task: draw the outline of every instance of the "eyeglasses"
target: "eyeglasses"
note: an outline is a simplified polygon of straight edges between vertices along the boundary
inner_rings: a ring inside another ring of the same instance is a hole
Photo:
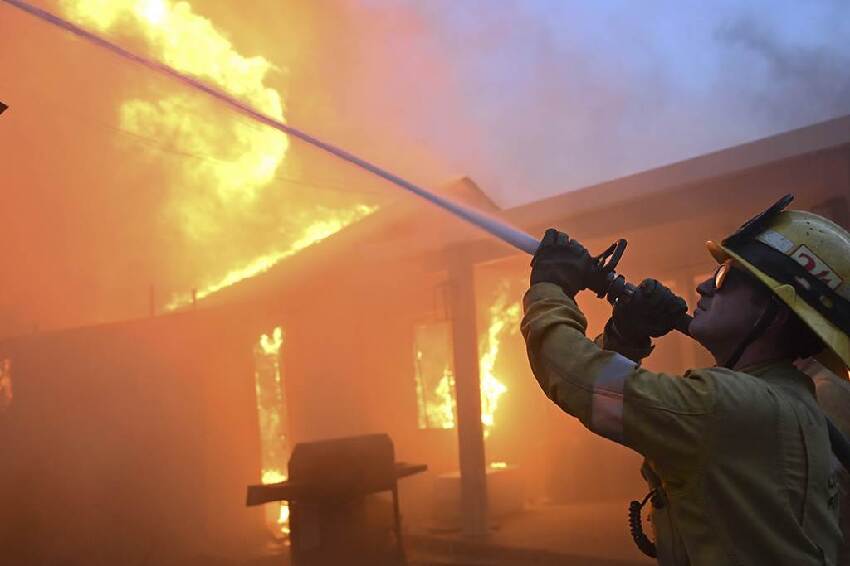
[[[727,278],[729,273],[733,267],[733,261],[731,258],[726,260],[719,266],[715,272],[714,277],[714,284],[715,290],[720,290],[723,286]]]

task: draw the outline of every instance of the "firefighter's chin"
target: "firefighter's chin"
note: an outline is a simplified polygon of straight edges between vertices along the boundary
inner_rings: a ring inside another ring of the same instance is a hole
[[[712,337],[716,334],[711,315],[709,311],[699,307],[695,309],[692,321],[689,325],[688,330],[691,337],[703,346],[710,350],[710,344],[712,341]]]

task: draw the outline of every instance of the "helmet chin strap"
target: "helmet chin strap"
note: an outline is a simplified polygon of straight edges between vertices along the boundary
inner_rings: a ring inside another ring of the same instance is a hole
[[[767,328],[774,320],[779,310],[779,306],[775,298],[771,297],[767,305],[745,338],[739,344],[733,353],[722,366],[729,369],[733,369],[740,360],[747,348],[754,342],[763,335]]]

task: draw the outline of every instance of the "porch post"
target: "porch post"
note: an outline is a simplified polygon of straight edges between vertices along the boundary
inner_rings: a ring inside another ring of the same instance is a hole
[[[456,391],[458,444],[461,481],[461,510],[464,533],[469,536],[484,536],[487,532],[487,490],[485,448],[481,415],[481,399],[474,277],[473,265],[467,262],[454,264],[450,269],[450,287],[454,374]]]

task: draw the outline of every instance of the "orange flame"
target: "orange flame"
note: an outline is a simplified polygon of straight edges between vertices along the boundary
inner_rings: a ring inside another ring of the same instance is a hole
[[[257,210],[259,199],[284,162],[289,145],[288,137],[277,130],[258,126],[235,114],[217,113],[213,117],[187,111],[193,104],[193,93],[176,90],[155,100],[135,98],[122,102],[119,113],[121,128],[144,138],[169,140],[182,152],[199,156],[216,155],[224,158],[197,160],[179,166],[172,193],[163,212],[189,241],[203,245],[215,236],[222,237],[222,219]],[[277,68],[262,56],[246,57],[239,53],[221,30],[210,20],[194,12],[189,2],[166,0],[62,0],[61,5],[69,18],[98,32],[106,32],[116,29],[144,40],[153,57],[180,71],[202,79],[245,101],[263,114],[284,121],[284,103],[280,92],[266,85],[267,74]],[[243,258],[239,267],[214,267],[221,275],[209,279],[195,295],[200,299],[246,278],[262,273],[277,263],[375,211],[376,207],[360,205],[347,210],[327,212],[304,223],[293,235],[293,239],[254,257]],[[191,302],[191,293],[173,296],[165,309],[172,310]]]
[[[486,335],[482,336],[479,348],[482,352],[480,356],[481,394],[482,400],[482,422],[484,426],[485,436],[489,436],[495,424],[495,415],[498,408],[500,399],[507,391],[507,387],[498,377],[495,372],[496,364],[499,355],[501,342],[505,337],[516,334],[519,323],[521,310],[518,302],[509,303],[507,296],[508,289],[504,286],[499,292],[497,299],[489,308],[489,315],[490,321]]]
[[[270,520],[274,523],[276,531],[284,537],[288,537],[290,533],[289,520],[290,512],[288,502],[283,501],[278,504],[269,504],[268,506],[271,510]],[[279,483],[287,480],[287,475],[279,470],[270,469],[263,471],[262,476],[261,483],[265,485]],[[275,512],[276,506],[280,508]]]
[[[254,349],[257,405],[260,429],[262,471],[261,480],[263,484],[279,483],[288,479],[284,471],[289,450],[287,443],[284,392],[280,363],[280,354],[283,343],[283,330],[278,325],[270,335],[262,334]],[[286,538],[289,534],[289,509],[286,501],[267,505],[267,520],[275,536]]]
[[[419,406],[419,428],[454,428],[456,409],[455,383],[451,361],[451,349],[448,339],[449,330],[446,323],[436,323],[432,328],[420,327],[417,332],[417,339],[422,341],[415,350],[416,359],[415,376]],[[501,398],[507,391],[507,386],[496,376],[495,369],[502,340],[507,336],[516,334],[520,316],[520,306],[518,302],[509,303],[507,298],[508,290],[506,286],[500,289],[496,300],[489,309],[489,324],[486,334],[481,337],[479,346],[480,358],[481,416],[485,437],[489,436],[495,424],[495,415]]]
[[[418,326],[415,330],[415,370],[414,374],[417,392],[418,408],[418,424],[420,429],[450,429],[455,427],[456,421],[455,383],[452,367],[452,354],[449,323],[442,321]]]
[[[378,207],[365,205],[359,205],[351,209],[337,212],[335,217],[315,221],[305,228],[302,236],[287,247],[256,258],[242,267],[230,271],[219,279],[208,284],[197,292],[196,299],[201,299],[245,279],[255,276],[268,270],[282,260],[289,257],[337,232],[346,226],[353,223],[374,212]],[[166,310],[173,310],[191,302],[191,294],[176,294],[166,306]]]

